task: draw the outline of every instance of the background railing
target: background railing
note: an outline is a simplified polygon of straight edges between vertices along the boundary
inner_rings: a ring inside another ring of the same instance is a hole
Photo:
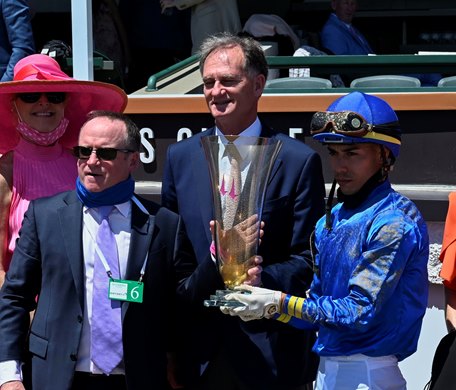
[[[399,75],[408,74],[439,73],[445,76],[456,75],[456,54],[442,55],[415,55],[405,54],[403,55],[382,55],[368,56],[364,55],[310,56],[306,57],[282,56],[268,56],[267,61],[270,69],[309,68],[311,76],[329,78],[333,73],[349,77],[354,77],[391,74]],[[181,91],[181,93],[201,93],[201,90],[194,87],[202,85],[200,74],[194,71],[198,64],[199,58],[197,54],[183,61],[176,64],[153,75],[149,79],[145,91],[150,92],[160,93],[164,86],[169,86],[178,79],[189,77],[193,78],[192,91]],[[408,92],[421,91],[425,88],[426,92],[442,91],[442,87],[398,87],[400,88],[382,88],[381,92]],[[321,92],[328,93],[328,90],[312,89],[301,90],[307,93]],[[268,92],[279,93],[291,92],[287,89],[275,89],[274,91],[268,90]],[[332,89],[338,92],[352,91],[349,87]],[[456,91],[456,87],[445,87],[445,91]],[[375,91],[379,88],[370,88],[365,91]],[[186,73],[186,69],[192,69]]]

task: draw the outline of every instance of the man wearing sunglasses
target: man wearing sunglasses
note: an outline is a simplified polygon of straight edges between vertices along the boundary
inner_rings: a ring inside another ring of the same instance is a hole
[[[311,132],[316,139],[328,147],[331,165],[338,185],[337,196],[339,203],[331,209],[334,185],[328,200],[327,215],[319,220],[315,228],[313,248],[315,275],[308,295],[299,297],[283,292],[244,286],[251,294],[234,293],[226,298],[242,302],[247,306],[236,308],[221,308],[224,313],[239,316],[246,321],[262,318],[270,318],[300,328],[319,327],[318,337],[313,349],[321,356],[316,385],[317,390],[360,389],[406,389],[406,384],[397,363],[415,352],[427,303],[428,290],[427,269],[429,245],[426,225],[417,207],[408,199],[392,189],[388,176],[401,147],[401,135],[397,115],[383,99],[358,92],[354,92],[336,100],[327,111],[316,113],[312,119]]]
[[[78,176],[76,190],[32,201],[27,212],[6,280],[0,294],[0,385],[2,390],[25,388],[43,389],[108,390],[168,389],[166,365],[167,352],[172,344],[179,304],[200,303],[223,283],[210,256],[196,269],[196,261],[181,220],[177,215],[156,204],[136,196],[131,175],[139,163],[140,134],[136,125],[123,114],[105,111],[94,111],[81,129],[78,145],[72,150],[77,158]],[[29,332],[29,311],[36,308],[35,315]],[[23,376],[20,363],[25,363]]]

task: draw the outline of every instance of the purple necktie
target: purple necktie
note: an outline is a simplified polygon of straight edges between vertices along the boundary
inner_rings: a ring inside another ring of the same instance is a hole
[[[102,371],[106,374],[111,373],[114,368],[118,366],[123,357],[122,335],[121,312],[120,301],[108,299],[108,291],[109,279],[106,270],[97,253],[95,251],[94,260],[92,315],[91,344],[91,361]],[[113,206],[102,206],[97,209],[102,218],[102,221],[99,227],[96,239],[96,243],[103,254],[108,264],[112,274],[112,279],[120,279],[119,270],[117,247],[114,235],[109,225],[108,216],[113,209]]]

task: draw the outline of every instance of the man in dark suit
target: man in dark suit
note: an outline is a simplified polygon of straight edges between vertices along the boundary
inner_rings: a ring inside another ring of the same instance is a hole
[[[122,114],[99,111],[93,113],[81,130],[78,146],[73,149],[78,160],[77,190],[32,201],[26,214],[15,252],[0,295],[0,385],[2,390],[23,388],[40,390],[89,389],[117,389],[140,390],[149,388],[167,390],[167,353],[170,349],[180,304],[201,303],[210,293],[223,284],[209,253],[194,273],[196,262],[181,219],[171,211],[136,196],[131,174],[139,162],[140,135],[137,126]],[[116,255],[107,255],[97,236],[107,220],[102,220],[102,206],[114,206],[107,219]],[[101,335],[94,337],[95,317],[104,299],[108,301],[108,313],[103,317]],[[96,346],[107,334],[109,338],[101,356],[113,367],[106,369],[95,357]],[[113,291],[128,289],[120,301],[107,292],[108,284]],[[110,265],[111,257],[118,257],[119,276],[109,275],[116,267]],[[109,362],[108,355],[120,346],[117,360]],[[29,313],[37,307],[29,332]],[[108,334],[110,318],[114,318],[115,330]],[[96,299],[96,290],[106,287],[106,293]],[[100,264],[103,268],[100,277],[95,270]],[[143,294],[139,290],[141,279],[144,284]],[[115,334],[120,335],[119,342],[115,342]]]
[[[262,282],[264,286],[286,286],[294,291],[305,293],[312,278],[312,266],[309,254],[309,237],[318,218],[324,214],[324,185],[319,155],[302,143],[267,127],[257,118],[257,106],[265,85],[268,69],[262,47],[254,39],[224,34],[208,38],[203,44],[200,66],[205,97],[210,111],[215,120],[215,127],[169,147],[163,180],[162,204],[179,213],[189,228],[188,234],[200,263],[212,241],[208,223],[214,218],[209,173],[200,138],[210,135],[231,135],[273,137],[282,141],[282,147],[273,166],[267,186],[262,219],[265,223],[260,253],[263,257]],[[314,380],[318,363],[317,358],[310,350],[316,338],[314,332],[296,330],[282,324],[272,324],[267,322],[243,323],[235,318],[223,318],[218,311],[207,309],[208,321],[193,324],[193,331],[188,331],[187,340],[190,344],[184,351],[194,356],[187,356],[183,366],[188,370],[196,360],[201,366],[201,378],[189,377],[189,388],[209,390],[271,390],[292,390],[303,389]]]
[[[351,24],[357,9],[357,0],[331,0],[331,6],[334,12],[330,15],[321,32],[321,43],[324,48],[332,54],[341,55],[365,55],[374,53],[367,40],[361,32]]]

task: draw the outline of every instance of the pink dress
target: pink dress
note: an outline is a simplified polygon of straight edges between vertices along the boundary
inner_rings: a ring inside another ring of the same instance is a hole
[[[49,147],[38,146],[22,138],[14,150],[13,159],[13,180],[12,197],[9,218],[8,247],[5,264],[7,270],[10,262],[24,215],[28,207],[30,201],[41,197],[50,196],[65,191],[74,189],[77,175],[77,159],[73,156],[58,143]]]

